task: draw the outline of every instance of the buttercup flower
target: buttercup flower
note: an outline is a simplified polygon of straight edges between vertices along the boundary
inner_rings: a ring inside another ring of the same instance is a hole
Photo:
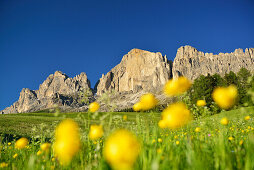
[[[95,102],[94,102],[90,104],[89,107],[89,111],[92,112],[96,112],[100,107],[99,103]]]
[[[158,138],[158,142],[161,143],[162,141],[162,139],[160,138]]]
[[[28,144],[28,139],[23,137],[21,138],[20,139],[16,141],[15,146],[15,148],[20,149],[21,149],[25,148]]]
[[[106,160],[110,165],[113,169],[131,169],[137,158],[140,152],[140,145],[136,137],[130,132],[122,129],[123,130],[118,130],[112,133],[108,138],[105,143],[103,153]]]
[[[150,93],[149,93],[142,95],[140,99],[140,102],[142,110],[149,110],[155,107],[158,102],[154,95]]]
[[[200,127],[196,127],[195,130],[195,132],[200,132],[201,128]]]
[[[227,125],[229,122],[229,120],[225,117],[223,118],[222,118],[220,123],[223,125]]]
[[[228,140],[232,141],[234,139],[231,135],[228,139]]]
[[[198,106],[205,106],[206,105],[206,101],[204,100],[198,100],[196,104]]]
[[[17,153],[13,155],[14,160],[18,155]]]
[[[245,116],[245,118],[243,119],[247,120],[245,121],[250,120],[250,116]]]
[[[133,110],[136,111],[140,111],[142,108],[141,103],[139,102],[133,105]]]
[[[80,139],[79,128],[77,124],[77,123],[70,119],[65,119],[67,120],[63,120],[57,127],[55,132],[55,136],[54,151],[56,155],[56,157],[60,160],[61,164],[66,165],[68,165],[71,161],[74,155],[79,151],[80,147]]]
[[[89,133],[89,137],[91,140],[95,140],[101,138],[103,135],[103,129],[102,125],[92,125],[91,124]]]
[[[166,127],[173,129],[181,127],[186,124],[191,120],[191,116],[190,112],[187,108],[185,104],[181,102],[177,103],[175,103],[168,106],[162,113],[162,120],[166,122],[164,122]]]
[[[123,115],[123,120],[126,121],[128,117],[126,116],[128,115]]]
[[[231,85],[227,87],[218,87],[213,91],[212,96],[213,100],[215,101],[218,106],[224,109],[228,109],[232,107],[235,103],[236,97],[237,99],[238,94],[236,86],[232,85]]]
[[[0,164],[0,168],[4,168],[8,166],[8,164],[4,162],[3,162],[1,163]]]
[[[165,120],[161,120],[158,122],[158,126],[163,129],[166,128],[167,128],[167,124]]]
[[[37,153],[37,157],[38,156],[42,154],[42,151],[40,149]]]
[[[191,86],[191,82],[185,77],[182,76],[176,79],[172,79],[167,82],[164,87],[164,93],[169,96],[174,96],[179,95],[183,93],[188,90]]]
[[[49,143],[43,143],[40,147],[42,151],[48,152],[51,146],[51,144]]]

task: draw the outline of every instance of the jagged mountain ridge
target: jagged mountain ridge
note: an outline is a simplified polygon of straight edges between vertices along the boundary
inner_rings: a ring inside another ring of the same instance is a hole
[[[62,106],[79,107],[83,107],[77,102],[78,93],[82,90],[91,89],[90,85],[90,81],[87,79],[87,75],[84,73],[82,73],[73,78],[70,78],[65,74],[60,71],[56,71],[55,73],[50,75],[40,86],[38,90],[31,90],[27,88],[22,89],[19,99],[14,104],[7,108],[2,111],[4,113],[14,113],[31,112],[40,110],[54,107],[55,105]]]
[[[243,67],[251,71],[254,71],[254,48],[246,48],[244,53],[242,49],[237,49],[231,53],[220,53],[217,55],[210,53],[204,53],[199,51],[195,48],[190,46],[183,46],[178,49],[174,61],[167,60],[167,57],[158,52],[156,53],[138,49],[134,49],[124,55],[121,62],[106,74],[102,76],[96,84],[95,89],[98,95],[102,95],[104,92],[113,90],[118,93],[120,97],[115,97],[116,103],[121,103],[118,107],[127,108],[137,101],[137,94],[141,95],[142,93],[150,91],[155,91],[159,92],[167,80],[171,78],[176,78],[182,75],[185,76],[191,80],[193,80],[202,74],[204,75],[217,73],[223,75],[231,71],[238,72]],[[54,72],[56,73],[50,75],[40,86],[38,90],[22,89],[19,100],[12,105],[3,110],[2,113],[16,113],[37,111],[51,107],[55,105],[66,106],[75,109],[82,107],[77,101],[77,93],[79,93],[81,89],[91,89],[90,82],[87,78],[86,74],[82,73],[73,78],[71,78],[59,71]],[[85,108],[79,110],[83,111],[88,108],[83,106]],[[134,94],[135,98],[132,97]],[[128,101],[129,99],[133,101]]]

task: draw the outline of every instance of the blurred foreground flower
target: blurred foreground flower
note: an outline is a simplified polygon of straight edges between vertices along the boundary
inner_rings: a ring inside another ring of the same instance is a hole
[[[141,108],[141,103],[139,102],[133,105],[133,110],[136,111],[141,111],[142,107]]]
[[[195,130],[195,132],[200,132],[201,130],[201,128],[200,127],[196,127]]]
[[[4,168],[8,166],[8,164],[4,162],[3,162],[1,163],[0,164],[0,168]]]
[[[206,105],[206,101],[204,100],[198,100],[196,104],[198,106],[205,106]]]
[[[237,89],[236,86],[232,85],[231,85],[227,87],[218,87],[213,91],[212,95],[213,99],[216,103],[217,105],[223,109],[228,109],[232,107],[235,103],[236,99],[238,95]]]
[[[153,94],[149,93],[142,95],[139,102],[133,105],[133,110],[136,111],[145,110],[143,111],[149,110],[155,107],[158,102],[158,101]]]
[[[225,116],[224,118],[222,118],[220,123],[223,125],[228,125],[229,121]]]
[[[20,139],[16,141],[15,146],[15,148],[20,149],[21,149],[25,148],[28,144],[28,139],[23,137],[21,138]]]
[[[123,120],[126,121],[127,121],[127,117],[128,119],[127,115],[123,115]]]
[[[245,118],[243,119],[247,120],[245,121],[250,120],[250,116],[245,116]]]
[[[185,77],[182,76],[176,79],[172,79],[167,82],[164,87],[164,93],[169,96],[174,96],[179,95],[183,93],[188,90],[191,86],[191,82]]]
[[[42,151],[49,152],[49,150],[51,146],[51,144],[49,143],[43,143],[40,147]]]
[[[89,107],[89,111],[92,112],[96,112],[100,107],[99,103],[95,102],[94,102],[90,104]]]
[[[103,153],[106,160],[110,165],[113,169],[131,169],[137,158],[140,152],[140,145],[136,137],[131,132],[121,129],[123,130],[118,130],[112,133],[107,139],[105,144]]]
[[[177,103],[175,103],[168,106],[162,113],[162,121],[159,125],[161,124],[162,127],[165,127],[173,129],[182,127],[182,126],[186,124],[191,120],[191,116],[190,112],[187,108],[185,104],[181,102]]]
[[[77,124],[77,123],[70,119],[65,119],[67,120],[63,120],[57,127],[55,132],[55,136],[54,151],[57,157],[63,165],[68,165],[71,161],[74,155],[79,151],[80,147],[80,139],[79,128]]]
[[[102,125],[92,125],[91,124],[89,133],[89,137],[91,140],[95,140],[101,138],[103,135],[103,129]]]
[[[14,160],[18,155],[17,153],[13,155]]]

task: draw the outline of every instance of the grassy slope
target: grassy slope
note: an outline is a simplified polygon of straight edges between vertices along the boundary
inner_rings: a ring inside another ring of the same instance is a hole
[[[72,118],[76,120],[80,124],[81,128],[88,128],[89,122],[94,123],[98,123],[101,121],[98,119],[93,117],[93,115],[88,116],[88,113],[61,113],[57,116],[53,113],[25,113],[21,114],[0,115],[0,134],[8,134],[22,136],[26,136],[28,137],[34,135],[40,135],[41,132],[46,133],[46,137],[50,137],[55,127],[62,119],[67,118]],[[101,113],[96,117],[101,117],[102,114],[106,115],[104,121],[109,123],[110,119],[109,114],[113,115],[112,116],[112,127],[115,121],[117,125],[123,127],[127,124],[132,124],[130,123],[137,124],[137,115],[139,115],[139,119],[147,122],[154,125],[157,123],[160,118],[160,113],[146,113],[124,112],[117,112],[115,113]],[[254,113],[249,112],[254,107],[248,107],[250,108],[231,110],[233,111],[225,111],[213,116],[198,120],[193,121],[189,126],[195,126],[200,123],[209,126],[213,126],[210,122],[219,122],[222,117],[228,117],[231,121],[236,122],[243,119],[244,116],[249,115],[254,117]],[[122,121],[122,116],[127,115],[129,119],[126,121]]]

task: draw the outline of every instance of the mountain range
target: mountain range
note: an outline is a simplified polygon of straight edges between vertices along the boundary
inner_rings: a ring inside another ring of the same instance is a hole
[[[210,53],[206,53],[199,51],[195,48],[190,46],[183,46],[178,49],[174,61],[168,60],[166,55],[164,56],[159,52],[156,53],[138,49],[133,49],[123,56],[121,62],[100,78],[93,89],[92,89],[86,74],[82,73],[73,78],[68,77],[68,76],[60,71],[57,71],[53,74],[52,74],[40,85],[38,90],[31,90],[27,88],[22,89],[19,99],[12,105],[0,111],[1,114],[32,112],[56,107],[60,107],[67,111],[86,111],[88,108],[87,104],[92,101],[96,100],[100,100],[100,97],[110,92],[114,92],[114,95],[109,97],[115,105],[114,110],[128,108],[134,104],[143,93],[152,92],[164,102],[166,99],[161,92],[163,86],[169,79],[184,76],[193,81],[201,75],[213,74],[217,73],[223,75],[231,71],[237,72],[243,67],[251,71],[254,71],[254,48],[238,49],[230,53],[222,53],[216,54]],[[91,95],[87,96],[88,102],[82,102],[82,99],[86,91],[92,91]],[[107,107],[102,106],[107,104],[101,100],[102,110],[107,111]]]

